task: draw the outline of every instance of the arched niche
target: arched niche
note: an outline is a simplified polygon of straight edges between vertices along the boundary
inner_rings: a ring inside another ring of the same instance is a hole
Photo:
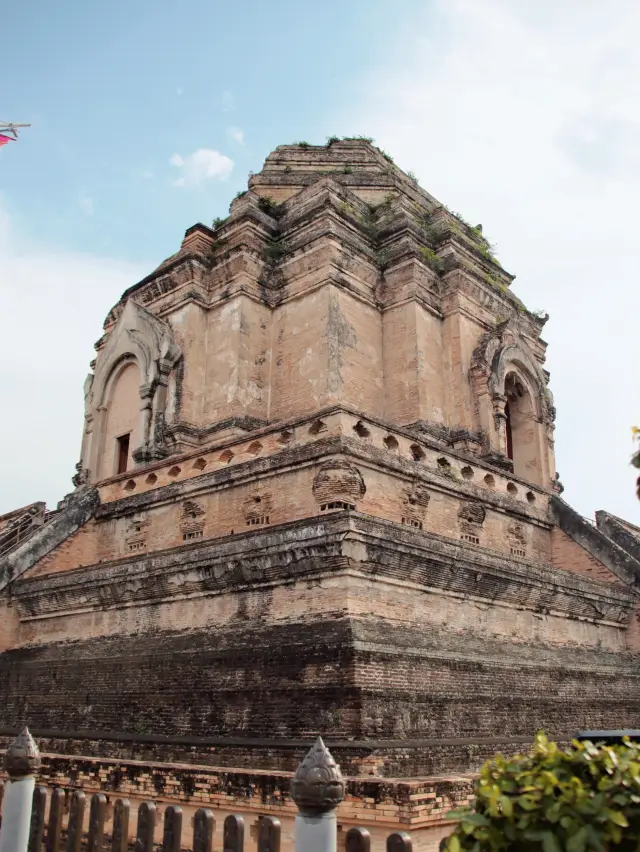
[[[542,469],[540,455],[540,444],[538,436],[540,422],[531,390],[522,375],[513,369],[506,374],[504,390],[505,404],[504,410],[505,418],[505,450],[507,458],[511,460],[515,475],[541,485]]]
[[[94,374],[85,382],[85,433],[76,484],[83,484],[123,472],[117,459],[124,456],[123,443],[116,440],[128,434],[127,467],[166,456],[168,451],[163,442],[167,384],[171,373],[181,355],[169,324],[130,299],[97,356]]]
[[[99,478],[106,478],[126,471],[133,467],[133,451],[141,444],[140,389],[140,381],[141,373],[137,360],[130,356],[119,362],[114,368],[104,390],[102,405],[104,423],[103,427],[102,448],[99,461]]]
[[[496,430],[495,450],[511,462],[514,475],[543,487],[548,487],[553,477],[553,421],[555,414],[551,396],[546,387],[546,380],[539,366],[521,346],[510,345],[497,352],[494,360],[490,383]]]
[[[478,424],[485,438],[485,456],[493,462],[512,470],[518,477],[548,488],[554,479],[555,467],[553,448],[553,436],[555,413],[552,396],[547,387],[547,377],[526,343],[509,324],[505,324],[483,336],[474,352],[470,376],[474,393]]]

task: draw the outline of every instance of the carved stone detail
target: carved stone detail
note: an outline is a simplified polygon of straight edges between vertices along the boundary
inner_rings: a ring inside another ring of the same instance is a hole
[[[248,524],[261,522],[267,523],[273,508],[273,498],[272,494],[263,490],[257,490],[247,499],[243,502],[243,514]]]
[[[18,736],[12,741],[4,755],[4,768],[7,772],[10,778],[18,778],[33,774],[39,769],[41,762],[39,750],[27,727],[24,727]]]
[[[203,530],[205,523],[205,507],[200,503],[193,500],[186,500],[182,505],[180,512],[180,529],[183,534],[195,533]]]
[[[80,462],[75,465],[76,472],[72,478],[72,483],[75,488],[79,488],[89,483],[90,475],[90,471],[86,468],[84,468],[82,462]]]
[[[488,392],[494,404],[494,414],[498,417],[503,410],[502,400],[506,375],[511,366],[519,367],[529,378],[538,401],[537,414],[543,423],[552,423],[555,419],[555,408],[552,395],[547,386],[548,376],[536,360],[526,343],[507,321],[502,323],[481,337],[473,353],[470,374],[476,397]]]
[[[338,501],[354,504],[363,497],[366,492],[364,480],[358,468],[345,461],[337,459],[328,461],[321,466],[314,479],[312,488],[315,499],[321,504]]]
[[[138,464],[165,458],[169,451],[164,445],[164,423],[167,385],[170,373],[181,357],[181,352],[168,322],[153,314],[129,297],[114,327],[100,343],[94,374],[89,376],[85,383],[85,401],[86,439],[80,466],[89,468],[92,480],[98,478],[103,450],[104,432],[108,410],[109,388],[119,368],[128,362],[135,363],[140,370],[140,387],[141,445],[132,449],[132,456]]]
[[[509,525],[507,532],[512,545],[518,547],[524,547],[527,542],[526,530],[523,524],[518,522],[514,522]]]
[[[403,518],[408,522],[416,521],[422,523],[425,517],[430,500],[430,493],[425,488],[414,481],[410,488],[405,489],[403,497]]]
[[[322,738],[318,737],[315,743],[309,751],[298,768],[292,782],[292,797],[301,812],[321,814],[333,810],[343,801],[345,793],[345,784],[338,766],[329,751],[324,744]]]
[[[124,538],[127,551],[132,552],[139,550],[144,550],[146,547],[148,528],[150,524],[150,520],[144,516],[137,515],[129,518],[126,524]]]
[[[480,526],[484,523],[486,515],[485,507],[478,503],[466,502],[461,505],[458,514],[458,516],[461,521]]]

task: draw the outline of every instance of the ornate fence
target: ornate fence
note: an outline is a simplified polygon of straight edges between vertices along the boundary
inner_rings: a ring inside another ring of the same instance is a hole
[[[130,852],[156,852],[158,846],[155,842],[157,808],[153,802],[143,802],[138,809],[135,839],[132,846],[130,842],[130,804],[128,799],[118,799],[114,805],[112,830],[110,835],[105,832],[107,809],[107,797],[102,793],[96,793],[90,798],[89,824],[87,833],[82,831],[87,801],[83,791],[74,791],[70,799],[67,827],[63,832],[64,791],[57,789],[52,794],[48,820],[45,826],[47,791],[42,787],[36,787],[33,794],[33,807],[29,829],[28,852],[106,852]],[[203,807],[196,812],[191,837],[183,829],[183,812],[180,806],[169,806],[165,809],[161,847],[162,852],[180,852],[187,849],[193,852],[212,852],[215,827],[214,814]],[[231,815],[224,820],[223,852],[244,852],[244,822],[242,817]],[[258,844],[259,852],[280,852],[280,822],[274,818],[265,818],[260,821]]]
[[[47,787],[35,786],[35,775],[40,765],[40,755],[26,727],[5,752],[4,765],[9,777],[6,784],[0,783],[0,803],[2,807],[2,821],[0,825],[0,852],[160,852],[214,852],[215,821],[213,812],[205,807],[195,811],[192,829],[183,825],[183,809],[178,805],[168,805],[164,812],[161,843],[156,842],[159,818],[156,803],[147,800],[139,805],[135,824],[129,799],[117,798],[112,809],[105,793],[96,793],[88,800],[83,790],[75,790],[70,794],[56,787],[48,798]],[[337,852],[336,808],[344,798],[345,786],[339,768],[319,737],[300,765],[292,781],[292,797],[299,810],[295,818],[295,852]],[[261,816],[258,823],[257,852],[281,852],[281,822],[275,817]],[[243,816],[229,814],[223,824],[222,852],[245,852],[245,829]],[[354,827],[346,833],[344,843],[345,852],[371,852],[371,838],[367,829]],[[397,832],[386,838],[386,852],[412,852],[412,841],[408,834]],[[105,830],[109,821],[110,833]]]

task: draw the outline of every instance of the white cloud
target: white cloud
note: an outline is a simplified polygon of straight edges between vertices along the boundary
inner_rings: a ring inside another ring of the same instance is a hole
[[[93,215],[94,211],[94,203],[92,198],[84,193],[80,192],[78,196],[78,202],[84,213],[88,216]]]
[[[131,172],[131,178],[138,181],[149,181],[154,179],[155,177],[154,173],[149,169],[133,169]]]
[[[243,130],[237,127],[231,126],[226,128],[226,131],[228,136],[239,144],[244,146],[244,135]]]
[[[204,181],[212,179],[226,180],[230,175],[234,165],[233,160],[217,151],[203,148],[183,157],[175,152],[169,160],[170,164],[180,169],[182,174],[172,182],[176,186],[200,186]]]
[[[228,112],[232,111],[236,109],[236,105],[234,96],[230,90],[224,90],[221,96],[221,103],[223,112]]]
[[[46,248],[17,233],[5,208],[0,201],[0,385],[3,391],[3,416],[0,421],[0,514],[36,500],[45,500],[52,506],[73,488],[70,480],[79,457],[83,425],[83,383],[94,355],[93,344],[102,333],[101,322],[124,289],[142,278],[149,268],[94,255]]]
[[[631,0],[611,0],[606,4],[567,0],[560,4],[545,0],[439,0],[422,19],[412,21],[412,33],[405,33],[397,50],[390,49],[375,75],[361,81],[339,121],[349,132],[371,134],[404,168],[415,170],[426,190],[473,222],[481,222],[508,270],[519,274],[513,289],[533,309],[545,308],[552,316],[543,336],[549,341],[548,365],[558,410],[556,437],[557,466],[566,487],[565,498],[586,515],[601,507],[639,522],[640,505],[634,496],[634,471],[627,465],[631,451],[630,427],[640,420],[640,357],[638,265],[640,258],[637,215],[640,179],[640,58],[635,37],[640,28],[640,7]]]

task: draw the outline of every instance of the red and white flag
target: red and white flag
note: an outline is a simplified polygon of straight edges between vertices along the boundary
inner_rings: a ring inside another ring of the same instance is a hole
[[[13,137],[8,136],[4,134],[0,133],[0,146],[6,144],[10,141],[14,141]]]

